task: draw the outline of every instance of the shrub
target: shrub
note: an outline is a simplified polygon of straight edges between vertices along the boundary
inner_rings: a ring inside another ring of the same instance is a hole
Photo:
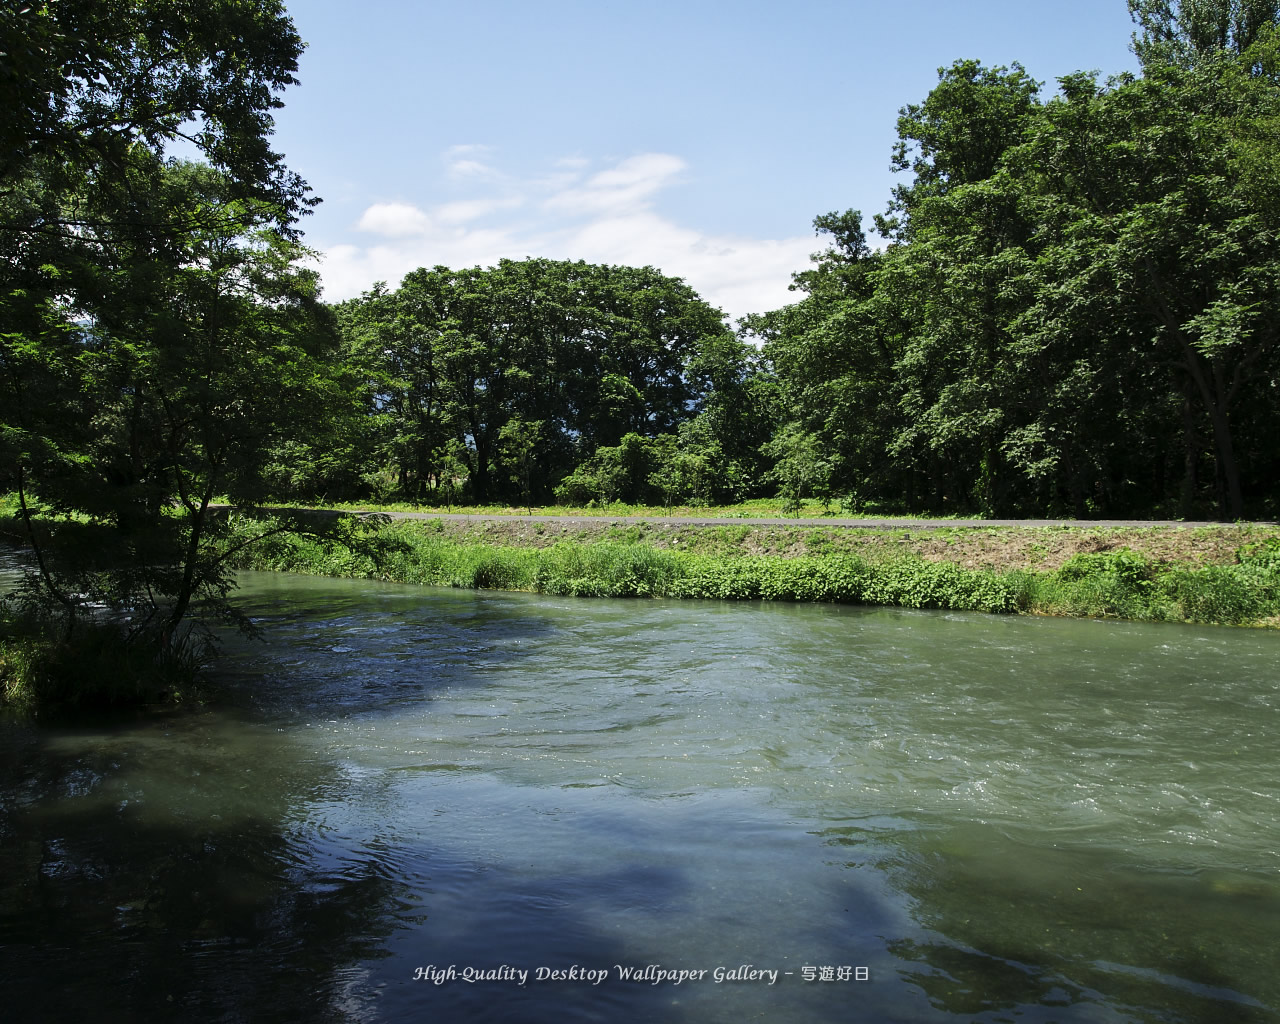
[[[209,635],[193,625],[175,637],[156,630],[130,631],[124,622],[81,620],[70,634],[48,623],[29,618],[7,618],[0,629],[0,703],[19,710],[64,713],[72,711],[178,701],[200,696],[200,672],[212,657],[213,646]]]

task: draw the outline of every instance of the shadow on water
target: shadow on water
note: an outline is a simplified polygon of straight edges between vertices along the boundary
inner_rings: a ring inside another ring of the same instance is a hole
[[[322,887],[307,875],[305,850],[283,824],[289,792],[324,780],[297,775],[265,794],[228,799],[205,784],[217,774],[217,740],[195,727],[197,720],[171,719],[176,736],[130,729],[101,733],[33,730],[5,736],[0,929],[4,967],[0,995],[18,1020],[243,1019],[254,1007],[293,1006],[304,1016],[322,1020],[331,999],[334,970],[365,952],[393,894],[372,865]],[[158,768],[168,773],[168,786],[148,785],[137,777]],[[300,940],[309,933],[323,938],[312,948]]]
[[[1163,673],[1164,691],[1138,677],[1161,633],[1147,631],[1119,650],[1133,677],[1102,672],[1116,648],[1083,649],[1074,626],[1002,620],[978,632],[971,620],[915,613],[559,600],[248,574],[242,603],[267,631],[267,644],[228,638],[218,706],[88,728],[0,725],[0,1002],[16,1020],[373,1021],[1036,1021],[1275,1021],[1268,963],[1278,891],[1242,869],[1170,866],[1141,845],[1174,813],[1150,811],[1151,785],[1173,758],[1131,781],[1131,803],[1105,803],[1150,757],[1146,726],[1191,723],[1190,746],[1212,750],[1217,733],[1271,713],[1265,686],[1234,693],[1232,714],[1184,699],[1183,691],[1218,701],[1226,689],[1203,664]],[[801,965],[869,968],[871,982],[781,980],[777,986],[514,980],[413,981],[415,970],[735,966],[742,962],[797,971]],[[1229,820],[1235,864],[1259,859],[1240,817],[1260,804],[1226,801],[1233,818],[1192,815],[1201,832]],[[1061,835],[1034,836],[1072,803],[1083,779],[1108,813],[1064,823]],[[1261,737],[1233,743],[1231,770],[1257,761]],[[1105,729],[1080,719],[1107,684]],[[1134,829],[1118,826],[1137,808],[1147,815]],[[1230,961],[1252,949],[1256,964]]]
[[[1160,871],[1136,864],[1118,868],[1113,855],[1083,846],[1050,847],[1025,843],[984,825],[901,831],[888,846],[878,841],[876,828],[837,826],[815,833],[838,852],[847,870],[861,872],[874,865],[907,898],[913,925],[885,944],[885,968],[925,997],[938,1017],[991,1022],[1012,1020],[1060,1024],[1105,1020],[1198,1024],[1276,1022],[1279,993],[1271,967],[1278,906],[1275,887],[1245,873]],[[1178,922],[1177,928],[1154,930],[1134,926],[1145,920]],[[886,1020],[928,1020],[930,1015],[888,1013]],[[1237,960],[1240,950],[1248,950],[1248,964]]]
[[[445,688],[482,686],[493,668],[517,664],[527,653],[529,641],[549,635],[556,628],[528,602],[504,595],[271,573],[242,573],[237,603],[264,634],[258,642],[225,633],[218,679],[230,702],[230,709],[297,717],[320,711],[339,714],[394,713],[405,704],[417,704]]]
[[[0,722],[0,1000],[7,1020],[388,1021],[580,1020],[682,1018],[661,988],[457,981],[437,986],[412,980],[415,968],[433,963],[487,969],[508,965],[572,966],[573,950],[594,964],[625,960],[620,943],[585,920],[563,893],[641,887],[659,895],[680,890],[679,869],[610,865],[574,878],[521,877],[401,833],[394,818],[378,819],[384,784],[317,747],[299,724],[313,718],[387,714],[402,702],[420,706],[440,689],[473,686],[498,662],[519,657],[519,637],[546,629],[535,617],[475,607],[473,595],[435,594],[430,614],[402,588],[354,593],[334,581],[293,579],[287,605],[268,578],[246,596],[248,609],[269,630],[270,648],[231,638],[222,700],[211,708],[121,719],[94,727]],[[488,906],[472,920],[458,907],[468,899]],[[360,815],[342,816],[348,803],[364,808]]]
[[[252,738],[257,765],[273,772],[271,785],[226,792],[228,746],[238,741],[210,714],[172,717],[164,737],[147,728],[100,734],[7,727],[0,762],[0,1000],[7,1020],[420,1021],[682,1019],[663,988],[455,981],[438,986],[413,980],[414,968],[430,964],[484,967],[626,962],[623,946],[585,919],[565,893],[642,888],[658,899],[678,898],[683,876],[677,867],[602,866],[595,875],[522,877],[438,847],[404,844],[393,826],[346,830],[330,814],[318,828],[312,808],[370,796],[333,766],[293,758],[266,730]],[[461,903],[478,905],[472,921]]]

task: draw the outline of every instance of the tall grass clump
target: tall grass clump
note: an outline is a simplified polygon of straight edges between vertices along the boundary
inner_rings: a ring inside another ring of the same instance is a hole
[[[1280,540],[1274,539],[1239,550],[1236,564],[1192,567],[1162,565],[1129,550],[1075,555],[1055,573],[1032,574],[1030,606],[1039,613],[1233,625],[1243,625],[1280,615]]]
[[[1086,617],[1116,617],[1132,619],[1162,619],[1175,617],[1174,610],[1161,600],[1156,585],[1158,567],[1138,554],[1123,549],[1115,552],[1075,554],[1055,572],[1036,574],[1031,585],[1031,607],[1039,613]]]
[[[848,555],[790,558],[771,556],[726,559],[695,555],[687,556],[686,570],[671,596],[847,603],[1012,613],[1020,608],[1024,602],[1022,583],[1012,574],[999,574],[911,557],[879,563]]]
[[[1239,624],[1280,616],[1280,538],[1270,538],[1262,543],[1247,546],[1237,551],[1237,563],[1232,565],[1212,565],[1194,569],[1174,569],[1163,574],[1158,581],[1161,591],[1178,609],[1180,617],[1188,621]]]
[[[612,597],[668,596],[680,574],[682,555],[657,550],[643,544],[608,542],[586,545],[563,542],[541,552],[534,582],[537,591],[558,595]]]
[[[201,672],[212,656],[212,646],[206,634],[194,628],[174,637],[152,629],[139,634],[118,621],[84,619],[68,632],[61,623],[52,623],[29,616],[7,615],[0,625],[0,705],[24,712],[68,713],[148,704],[173,703],[201,696]]]
[[[270,533],[270,524],[246,518],[237,522],[229,547],[257,535],[264,538],[241,548],[231,560],[235,568],[290,572],[309,575],[374,579],[445,587],[495,589],[533,589],[538,560],[533,549],[455,543],[440,535],[438,521],[429,521],[424,527],[404,522],[352,534],[339,540],[289,532]]]

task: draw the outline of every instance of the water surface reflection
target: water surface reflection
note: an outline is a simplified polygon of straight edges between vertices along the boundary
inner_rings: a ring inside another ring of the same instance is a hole
[[[1280,781],[1270,743],[1280,706],[1277,636],[1260,633],[825,607],[593,601],[433,591],[350,581],[251,575],[245,596],[270,641],[228,640],[222,705],[83,729],[6,724],[0,773],[0,996],[25,1019],[364,1020],[1031,1020],[1035,1021],[1276,1020],[1280,997],[1269,957],[1279,907]],[[413,981],[425,967],[610,969],[607,982]],[[753,967],[780,971],[778,982],[623,983],[614,967]],[[866,967],[871,981],[802,981],[803,967]]]

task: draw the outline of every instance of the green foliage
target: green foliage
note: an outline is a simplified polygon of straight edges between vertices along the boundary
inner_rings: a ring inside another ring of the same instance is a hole
[[[1241,564],[1262,571],[1271,571],[1280,570],[1280,537],[1269,537],[1262,541],[1244,546],[1237,550],[1237,561]]]
[[[676,505],[691,507],[705,506],[735,495],[744,480],[741,464],[725,458],[720,443],[709,436],[709,428],[704,420],[682,424],[678,434],[664,434],[650,439],[634,433],[625,435],[617,447],[600,447],[556,487],[556,499],[565,505],[603,506],[615,503],[661,505],[668,509]]]
[[[1280,541],[1271,541],[1242,552],[1239,564],[1196,568],[1163,566],[1126,549],[1074,556],[1058,572],[992,571],[903,555],[877,560],[832,550],[792,558],[741,553],[742,528],[702,528],[680,542],[687,550],[659,550],[648,543],[642,527],[618,528],[599,542],[563,541],[544,549],[452,541],[436,523],[352,523],[343,546],[290,532],[275,533],[259,544],[243,546],[234,559],[240,567],[381,579],[437,586],[523,590],[570,596],[809,601],[1008,613],[1030,613],[1248,625],[1280,614]],[[243,536],[264,532],[262,524],[242,519],[236,529]]]
[[[122,706],[199,699],[202,691],[199,675],[213,653],[204,633],[188,628],[175,638],[154,630],[133,631],[124,623],[107,620],[81,622],[69,637],[58,623],[29,616],[11,615],[0,621],[0,706],[24,712],[62,714]]]
[[[512,468],[512,479],[520,485],[522,496],[530,514],[532,514],[532,480],[541,433],[545,425],[543,421],[526,421],[514,416],[500,429],[498,437],[501,451],[506,461]]]
[[[1072,582],[1099,576],[1114,576],[1128,588],[1136,590],[1150,588],[1157,567],[1141,556],[1125,548],[1114,551],[1095,553],[1079,553],[1071,557],[1058,571],[1058,576],[1061,580]]]
[[[438,520],[419,525],[400,523],[389,527],[385,518],[336,516],[309,529],[297,522],[287,524],[238,516],[233,519],[233,531],[223,543],[223,554],[229,564],[241,568],[320,575],[391,580],[426,585],[472,588],[530,589],[536,568],[534,552],[524,549],[503,549],[480,544],[458,545],[441,536],[442,525]]]
[[[915,177],[910,185],[895,186],[889,217],[875,219],[881,233],[904,242],[945,229],[948,207],[937,202],[964,186],[984,182],[995,174],[1007,150],[1018,141],[1037,104],[1040,84],[1029,77],[1021,66],[987,68],[974,60],[957,60],[951,67],[939,69],[939,82],[922,103],[903,106],[898,121],[899,140],[893,150],[892,165],[899,172],[910,170]]]
[[[556,487],[555,494],[559,502],[577,505],[607,505],[615,502],[642,503],[650,496],[650,480],[658,465],[660,442],[631,433],[624,436],[616,447],[600,447]]]
[[[805,498],[813,495],[825,500],[830,498],[831,463],[823,457],[818,439],[791,423],[762,448],[762,452],[774,462],[767,478],[777,481],[784,512],[799,514]]]
[[[436,532],[402,524],[370,530],[366,552],[357,554],[290,533],[279,533],[262,542],[242,548],[235,561],[242,567],[391,580],[439,586],[528,590],[567,596],[708,598],[740,600],[816,601],[1008,612],[1024,607],[1021,579],[911,558],[879,563],[845,555],[789,559],[772,556],[747,557],[663,551],[627,538],[590,544],[562,542],[544,550],[454,543]],[[244,533],[264,532],[261,525],[245,521],[238,527]]]
[[[398,481],[398,497],[421,500],[445,471],[436,454],[456,442],[468,463],[467,482],[473,499],[482,503],[497,497],[523,498],[527,506],[552,491],[585,455],[620,445],[627,436],[653,437],[671,433],[705,406],[714,381],[729,386],[744,355],[719,315],[682,282],[649,269],[530,259],[459,271],[438,267],[413,271],[393,293],[381,285],[337,309],[349,364],[360,378],[368,428],[362,462],[391,467]],[[534,448],[512,442],[513,423],[541,424]],[[609,485],[592,469],[589,480],[569,483],[570,491],[598,490]]]
[[[327,316],[293,224],[315,200],[268,144],[278,92],[292,82],[302,44],[278,0],[62,0],[0,10],[0,95],[6,111],[0,130],[0,487],[16,492],[18,536],[33,558],[15,599],[22,617],[39,622],[39,630],[19,643],[24,693],[60,700],[82,666],[83,684],[138,675],[139,694],[157,689],[149,679],[191,661],[190,611],[194,601],[235,622],[229,570],[212,550],[224,529],[211,507],[215,493],[248,500],[260,495],[272,461],[305,429],[317,444],[344,388],[321,364],[328,338]],[[208,164],[167,159],[165,146],[180,138],[195,144]]]
[[[1274,0],[1131,0],[1144,74],[1098,82],[1095,74],[1071,74],[1047,103],[1025,70],[960,61],[943,70],[925,101],[902,108],[894,165],[910,175],[876,225],[892,242],[880,255],[868,251],[856,211],[825,215],[814,224],[836,242],[795,280],[805,299],[780,311],[744,320],[744,332],[762,340],[777,400],[771,451],[782,451],[807,434],[830,469],[831,488],[854,509],[881,507],[1009,515],[1217,515],[1229,520],[1280,509],[1280,465],[1273,440],[1280,428],[1273,386],[1280,373],[1280,268],[1274,241],[1280,229],[1280,37]],[[774,477],[793,499],[798,474]]]
[[[288,170],[269,144],[278,93],[292,83],[303,44],[279,0],[204,0],[197,6],[178,0],[59,0],[55,3],[5,4],[0,10],[0,50],[4,55],[0,100],[6,115],[0,123],[0,179],[8,186],[28,175],[43,176],[58,194],[113,189],[138,147],[162,155],[167,144],[181,138],[196,142],[209,162],[233,180],[244,197],[276,207],[288,222],[310,205],[306,184]],[[44,227],[70,228],[72,221],[58,219]]]
[[[1187,65],[1225,51],[1243,53],[1258,41],[1264,29],[1274,23],[1280,13],[1280,3],[1275,0],[1127,0],[1130,13],[1141,32],[1134,35],[1134,50],[1144,64],[1178,63]]]
[[[465,445],[456,438],[451,438],[441,447],[433,450],[431,457],[436,471],[436,493],[443,498],[448,509],[456,502],[461,494],[467,471],[465,459]]]
[[[1257,572],[1231,566],[1211,566],[1193,570],[1179,570],[1167,574],[1160,580],[1162,595],[1174,604],[1176,617],[1185,621],[1206,622],[1240,625],[1280,613],[1280,575],[1272,571]]]
[[[244,230],[245,208],[226,179],[203,165],[160,165],[140,156],[138,170],[156,175],[138,183],[137,202],[201,206],[203,222],[185,234],[168,237],[166,261],[154,258],[151,239],[101,226],[97,231],[105,255],[92,278],[77,283],[95,294],[88,323],[75,321],[81,295],[45,296],[39,308],[58,332],[9,335],[0,358],[7,401],[0,453],[17,483],[23,539],[35,558],[20,595],[25,607],[72,622],[86,604],[97,602],[165,623],[173,636],[197,599],[225,618],[236,619],[226,600],[233,581],[212,550],[222,527],[212,507],[215,494],[249,501],[261,495],[272,446],[313,424],[338,386],[320,364],[329,339],[313,272],[298,267],[307,252],[274,230]]]
[[[537,590],[544,593],[574,596],[613,597],[662,596],[669,593],[672,581],[678,572],[679,556],[636,544],[605,543],[589,545],[563,543],[541,553],[534,583]]]
[[[826,498],[838,493],[859,495],[858,501],[894,488],[896,474],[885,450],[898,415],[893,406],[893,368],[899,344],[896,330],[875,311],[875,278],[883,259],[866,244],[857,210],[816,218],[815,228],[836,238],[835,245],[813,257],[815,268],[795,274],[793,288],[807,293],[802,301],[770,314],[745,318],[743,332],[761,339],[771,389],[762,405],[773,407],[774,431],[759,451],[772,471],[761,477],[774,483],[791,511],[811,488]],[[809,437],[816,452],[805,453]]]
[[[1252,623],[1280,614],[1280,560],[1274,556],[1280,545],[1274,538],[1242,553],[1237,565],[1180,566],[1172,567],[1153,563],[1126,549],[1074,556],[1055,573],[1037,575],[1033,585],[1033,606],[1051,613],[1238,625]]]

